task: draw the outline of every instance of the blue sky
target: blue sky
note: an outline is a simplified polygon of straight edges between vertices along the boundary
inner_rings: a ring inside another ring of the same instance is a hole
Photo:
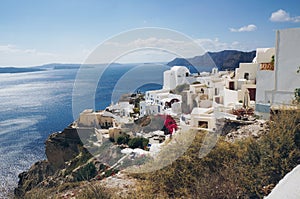
[[[136,28],[151,27],[158,27],[171,29],[185,34],[193,39],[204,48],[209,51],[217,51],[226,49],[253,50],[259,47],[273,47],[275,40],[275,30],[279,29],[300,27],[300,1],[292,0],[253,0],[249,1],[227,0],[153,0],[149,1],[135,0],[112,0],[108,1],[98,0],[28,0],[24,1],[14,0],[0,0],[0,66],[29,66],[56,62],[69,63],[82,63],[92,50],[104,41],[122,32]],[[153,61],[167,61],[170,56]],[[150,60],[142,60],[139,54],[137,61],[152,61]],[[135,61],[132,55],[131,60]]]

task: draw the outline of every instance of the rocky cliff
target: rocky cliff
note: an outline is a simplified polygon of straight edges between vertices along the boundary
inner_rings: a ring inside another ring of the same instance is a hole
[[[49,163],[55,170],[60,169],[64,167],[66,162],[77,156],[79,154],[80,150],[79,146],[83,147],[82,146],[82,143],[76,129],[72,128],[67,128],[62,131],[64,132],[51,134],[47,140],[46,139],[45,146],[46,150],[45,151],[47,159]]]
[[[75,128],[67,127],[63,132],[51,134],[45,143],[46,151],[46,155],[47,159],[42,161],[37,162],[27,171],[19,174],[19,181],[18,186],[15,190],[15,194],[18,198],[22,198],[27,192],[35,188],[40,187],[53,187],[66,182],[78,181],[80,177],[80,170],[83,170],[87,164],[88,160],[92,157],[86,149],[85,149]],[[95,173],[86,176],[91,177],[95,177]],[[88,167],[93,167],[94,165]]]
[[[112,143],[107,139],[104,145],[108,145],[109,150],[101,156],[97,157],[92,156],[87,149],[88,146],[83,144],[81,140],[93,136],[95,132],[93,128],[85,128],[80,130],[80,136],[75,128],[68,127],[61,132],[51,134],[45,142],[45,151],[47,159],[45,160],[36,162],[28,171],[19,174],[19,181],[18,186],[14,191],[16,198],[76,198],[96,198],[109,198],[108,196],[112,192],[107,192],[106,188],[111,189],[112,185],[114,189],[118,189],[115,193],[123,195],[130,190],[133,190],[133,184],[135,184],[135,180],[123,174],[118,173],[118,170],[112,168],[107,164],[103,163],[107,158],[109,159],[115,156],[117,146],[108,143]],[[92,196],[88,194],[94,194]]]

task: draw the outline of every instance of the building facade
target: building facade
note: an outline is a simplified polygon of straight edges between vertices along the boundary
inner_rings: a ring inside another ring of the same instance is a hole
[[[278,30],[276,33],[276,49],[268,49],[264,51],[264,53],[261,52],[257,60],[259,64],[257,82],[257,94],[258,98],[256,104],[256,109],[257,113],[263,116],[268,117],[271,108],[277,108],[283,106],[288,106],[293,104],[294,97],[294,93],[296,88],[300,88],[300,75],[297,71],[300,65],[300,58],[299,54],[300,48],[300,28],[290,29]]]

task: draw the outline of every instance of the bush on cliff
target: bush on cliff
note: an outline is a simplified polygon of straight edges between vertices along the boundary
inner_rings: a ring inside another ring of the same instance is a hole
[[[90,180],[90,179],[95,177],[97,173],[97,170],[94,164],[90,162],[91,163],[89,163],[78,169],[78,170],[74,175],[76,176],[74,176],[76,181]]]
[[[131,139],[128,143],[128,146],[133,149],[135,148],[139,148],[144,149],[146,148],[149,142],[149,140],[145,138],[142,138],[139,137]]]
[[[130,136],[127,134],[126,134],[119,136],[117,139],[117,144],[119,145],[124,144],[128,144],[128,143],[130,140]]]

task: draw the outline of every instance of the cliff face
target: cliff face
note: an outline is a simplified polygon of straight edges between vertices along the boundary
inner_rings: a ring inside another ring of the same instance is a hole
[[[45,179],[49,176],[53,175],[54,174],[54,170],[51,166],[48,161],[44,160],[45,161],[40,161],[35,163],[28,171],[20,173],[18,177],[19,177],[18,187],[14,190],[15,195],[19,198],[23,197],[25,193],[35,187]]]
[[[176,58],[167,64],[167,65],[172,66],[178,65],[183,66],[197,66],[210,68],[217,67],[221,70],[225,70],[227,69],[232,70],[238,67],[240,62],[241,63],[247,63],[252,62],[256,54],[256,51],[246,52],[239,51],[233,50],[223,50],[225,51],[215,52],[208,52],[201,56],[196,56],[192,58]]]
[[[79,162],[80,163],[85,163],[91,156],[83,146],[81,141],[76,130],[72,128],[67,128],[60,133],[55,133],[49,136],[45,143],[47,160],[40,161],[35,163],[28,171],[19,174],[19,181],[18,186],[15,190],[15,194],[18,198],[22,198],[25,194],[27,192],[37,187],[52,187],[56,185],[65,181],[74,181],[73,169],[77,167],[73,165],[80,166]],[[66,175],[71,174],[69,177]]]
[[[82,143],[78,134],[76,130],[76,129],[71,128],[67,128],[62,131],[64,132],[51,134],[47,140],[46,139],[45,145],[46,151],[45,151],[47,159],[50,165],[56,170],[61,169],[65,166],[65,162],[66,162],[72,159],[78,155],[80,151],[79,146],[83,144]]]

